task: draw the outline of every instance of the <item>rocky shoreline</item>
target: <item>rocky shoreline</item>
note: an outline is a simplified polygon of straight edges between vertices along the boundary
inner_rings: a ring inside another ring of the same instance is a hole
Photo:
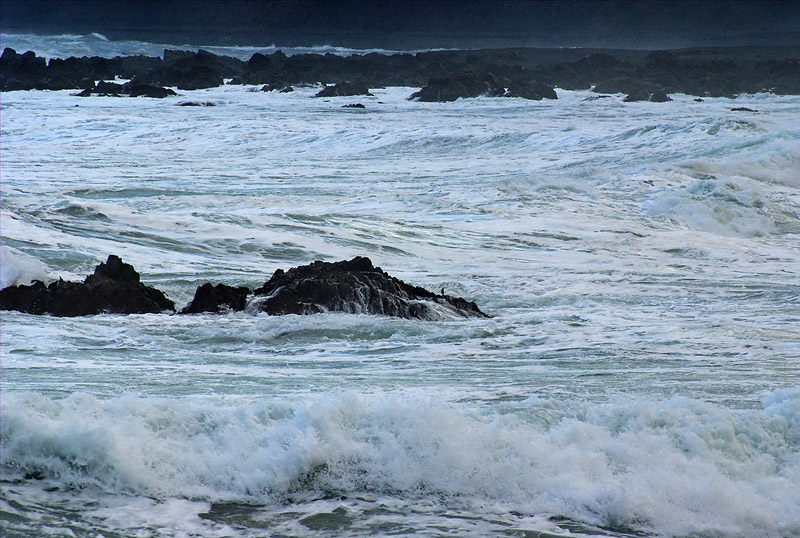
[[[665,51],[577,49],[537,49],[529,48],[439,51],[393,54],[370,53],[361,55],[303,54],[288,56],[279,51],[269,55],[255,53],[247,61],[203,51],[165,50],[162,57],[138,56],[52,58],[48,61],[30,51],[20,54],[7,47],[0,58],[0,91],[29,90],[81,90],[78,95],[116,95],[166,97],[178,91],[216,87],[224,84],[263,85],[263,91],[291,91],[292,85],[323,85],[317,97],[368,95],[370,89],[391,86],[420,87],[413,97],[422,101],[451,101],[461,97],[519,97],[530,99],[557,98],[554,88],[573,90],[591,89],[600,94],[626,93],[633,100],[667,101],[662,96],[679,93],[702,97],[734,97],[739,94],[765,92],[787,95],[800,95],[800,46],[770,47],[726,47],[682,49]],[[127,80],[125,84],[109,83],[117,78]]]
[[[179,314],[217,313],[246,310],[276,315],[338,312],[380,315],[430,321],[439,321],[473,317],[488,318],[474,302],[413,286],[387,274],[365,257],[356,257],[351,260],[328,262],[317,261],[285,271],[278,269],[264,285],[254,290],[243,287],[206,283],[198,287],[191,302]],[[38,280],[29,285],[15,285],[0,290],[0,310],[14,310],[32,314],[71,317],[108,313],[119,314],[176,313],[175,304],[159,290],[141,283],[138,271],[115,255],[110,255],[107,261],[96,266],[94,273],[81,282],[59,280],[47,285]]]

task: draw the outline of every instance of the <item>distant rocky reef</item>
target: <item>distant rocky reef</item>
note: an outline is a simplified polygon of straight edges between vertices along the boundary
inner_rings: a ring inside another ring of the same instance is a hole
[[[203,51],[164,50],[163,57],[133,56],[108,58],[98,57],[42,58],[29,51],[21,54],[7,47],[0,58],[0,91],[81,89],[80,95],[115,95],[165,97],[174,94],[172,89],[193,90],[232,84],[263,85],[265,90],[291,91],[292,85],[327,84],[316,96],[321,97],[368,95],[371,88],[402,86],[423,88],[412,97],[424,101],[449,101],[469,97],[516,97],[539,100],[556,98],[555,88],[626,94],[634,101],[666,102],[670,93],[681,93],[703,97],[731,97],[743,93],[769,92],[795,95],[800,94],[800,47],[699,48],[664,51],[642,51],[579,49],[540,49],[528,48],[446,51],[388,54],[372,53],[360,55],[302,54],[288,56],[279,51],[269,55],[256,53],[247,61]],[[118,78],[130,81],[126,84],[107,83]]]
[[[331,263],[319,261],[285,270],[278,269],[264,285],[254,290],[243,287],[206,283],[198,287],[191,302],[181,310],[181,314],[213,313],[247,310],[275,315],[338,312],[381,315],[410,319],[437,321],[474,317],[488,318],[475,303],[461,298],[431,292],[423,288],[411,285],[387,274],[365,257],[356,257],[350,260]],[[160,290],[141,284],[139,272],[112,254],[106,262],[98,265],[93,273],[82,282],[57,281],[47,285],[37,280],[30,285],[16,285],[0,290],[0,310],[14,310],[32,314],[46,314],[62,317],[71,317],[107,313],[124,314],[175,313],[175,305]]]

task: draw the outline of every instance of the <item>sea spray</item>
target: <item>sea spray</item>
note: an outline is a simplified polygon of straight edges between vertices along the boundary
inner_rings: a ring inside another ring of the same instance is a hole
[[[417,499],[458,499],[475,502],[486,498],[510,511],[559,514],[601,526],[643,528],[660,534],[759,533],[764,536],[779,536],[799,531],[796,484],[800,476],[800,391],[779,391],[765,397],[765,409],[734,412],[714,405],[679,397],[661,401],[622,398],[602,405],[564,404],[535,398],[508,407],[502,404],[467,409],[426,395],[333,393],[292,401],[259,398],[244,404],[210,398],[179,400],[125,396],[102,401],[86,394],[74,394],[63,400],[29,394],[7,394],[2,411],[2,466],[68,487],[99,486],[130,495],[261,504],[288,498],[295,494],[358,496],[367,492]]]

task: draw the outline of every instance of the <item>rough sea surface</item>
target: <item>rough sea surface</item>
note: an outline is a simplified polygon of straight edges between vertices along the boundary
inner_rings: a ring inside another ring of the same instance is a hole
[[[347,314],[272,317],[254,314],[101,316],[67,319],[1,312],[2,405],[0,409],[0,519],[3,537],[483,536],[539,538],[557,536],[800,537],[800,98],[754,95],[698,101],[681,94],[668,103],[623,103],[621,97],[558,90],[558,101],[477,98],[442,104],[407,101],[414,88],[374,89],[375,97],[313,99],[318,88],[299,88],[291,94],[263,93],[247,86],[227,86],[163,99],[73,96],[71,91],[3,92],[0,128],[1,285],[83,277],[110,254],[117,254],[182,307],[203,281],[260,287],[277,268],[362,255],[406,282],[474,300],[492,319],[426,322]],[[216,106],[176,107],[189,99]],[[341,108],[356,101],[366,109]]]

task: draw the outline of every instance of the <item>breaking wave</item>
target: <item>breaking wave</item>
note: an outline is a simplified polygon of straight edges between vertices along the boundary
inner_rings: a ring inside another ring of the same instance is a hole
[[[458,408],[437,398],[408,394],[327,394],[296,401],[264,399],[235,404],[209,399],[182,400],[126,396],[103,400],[79,392],[61,400],[33,394],[5,394],[2,411],[2,462],[4,469],[71,487],[99,486],[111,492],[227,502],[264,503],[304,493],[357,497],[360,493],[400,494],[409,499],[488,499],[510,511],[563,516],[610,528],[629,528],[669,535],[786,536],[800,532],[796,485],[800,479],[800,389],[784,389],[767,395],[760,410],[736,411],[681,397],[664,400],[627,399],[592,405],[538,399],[502,404],[490,410]]]

